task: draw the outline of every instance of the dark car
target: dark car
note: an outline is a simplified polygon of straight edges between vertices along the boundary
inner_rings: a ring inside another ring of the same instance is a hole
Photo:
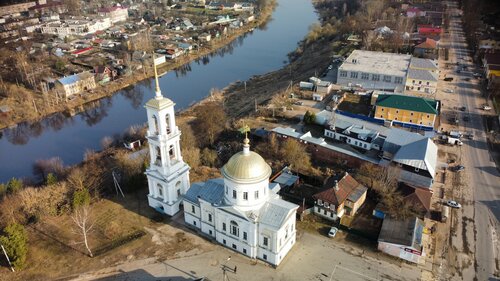
[[[463,106],[458,109],[461,111],[466,111],[466,107],[464,106]]]
[[[447,77],[443,79],[445,80],[444,81],[450,82],[453,81],[453,77]]]
[[[465,167],[461,165],[457,165],[457,166],[452,167],[452,170],[456,172],[459,172],[464,170],[465,168]]]

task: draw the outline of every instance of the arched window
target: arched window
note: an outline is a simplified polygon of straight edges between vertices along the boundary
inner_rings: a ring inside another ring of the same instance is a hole
[[[156,116],[154,115],[152,115],[153,127],[152,129],[154,134],[158,135],[159,133],[158,121]]]
[[[166,131],[168,135],[171,131],[170,124],[170,115],[168,114],[167,113],[165,117],[166,125]]]
[[[231,221],[230,224],[230,233],[235,236],[239,236],[239,229],[238,225],[235,221]]]
[[[159,166],[160,166],[162,162],[161,157],[161,153],[160,148],[156,146],[155,149],[156,153],[156,157],[155,164]]]
[[[169,155],[170,159],[175,159],[175,156],[174,145],[170,145],[169,150]]]
[[[160,197],[163,197],[163,188],[161,184],[157,184],[158,194]]]

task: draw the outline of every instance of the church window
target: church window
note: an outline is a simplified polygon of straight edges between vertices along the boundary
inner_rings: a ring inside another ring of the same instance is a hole
[[[155,147],[156,153],[156,157],[155,164],[159,166],[160,166],[162,161],[161,158],[161,152],[159,147]]]
[[[210,214],[208,214],[208,221],[211,222],[212,222],[212,215]]]
[[[266,260],[267,260],[267,255],[265,254],[263,254],[263,259]]]
[[[288,229],[286,229],[285,235],[285,239],[288,238]]]
[[[239,228],[236,222],[235,221],[231,221],[230,224],[230,233],[235,236],[239,236]]]
[[[243,253],[246,254],[247,254],[247,250],[245,249],[243,249]]]
[[[157,119],[155,115],[152,115],[153,127],[152,129],[154,134],[158,135],[159,134],[158,125]]]
[[[223,244],[225,245],[226,244],[226,240],[224,238],[223,240]]]
[[[159,184],[157,184],[158,189],[158,193],[161,198],[163,195],[163,189],[161,185]]]
[[[170,115],[168,114],[167,113],[165,118],[166,124],[166,131],[168,135],[171,131],[170,126]]]
[[[237,194],[236,190],[233,190],[233,198],[236,199],[237,198]]]
[[[244,200],[248,200],[248,192],[243,192],[243,198]]]
[[[170,145],[169,150],[169,155],[170,159],[175,159],[174,145]]]
[[[195,213],[195,206],[192,205],[191,207],[191,211],[194,215]]]
[[[263,244],[264,246],[268,246],[269,245],[268,241],[269,243],[268,238],[269,237],[263,237]]]
[[[177,189],[176,193],[177,191],[177,197],[180,197],[181,196],[181,192],[180,189]]]
[[[243,239],[246,240],[247,240],[247,232],[243,232]]]
[[[226,184],[225,189],[225,193],[228,194],[228,186]]]
[[[238,247],[234,244],[232,244],[232,248],[236,250],[237,248]]]
[[[226,231],[226,223],[222,223],[222,230],[225,231]]]
[[[255,191],[255,199],[258,199],[259,197],[259,191]]]

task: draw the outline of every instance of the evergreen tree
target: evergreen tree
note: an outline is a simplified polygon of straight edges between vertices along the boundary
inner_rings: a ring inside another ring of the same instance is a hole
[[[11,194],[16,192],[22,189],[23,185],[22,181],[18,179],[14,178],[12,178],[7,184],[7,192]]]
[[[75,191],[73,195],[73,209],[77,209],[77,208],[89,205],[90,201],[90,195],[89,191],[85,188],[84,189]]]
[[[46,185],[51,185],[57,183],[57,177],[56,175],[52,173],[48,173],[46,179]]]
[[[26,260],[27,250],[27,234],[24,227],[18,223],[14,223],[7,226],[4,230],[4,235],[0,235],[0,244],[3,245],[12,264],[16,269],[21,269],[24,265]]]

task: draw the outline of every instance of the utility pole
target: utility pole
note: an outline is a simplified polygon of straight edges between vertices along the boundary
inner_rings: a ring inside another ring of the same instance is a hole
[[[5,251],[4,246],[0,244],[1,247],[5,256],[12,271],[12,272],[16,272],[15,271],[6,252],[6,249]]]

